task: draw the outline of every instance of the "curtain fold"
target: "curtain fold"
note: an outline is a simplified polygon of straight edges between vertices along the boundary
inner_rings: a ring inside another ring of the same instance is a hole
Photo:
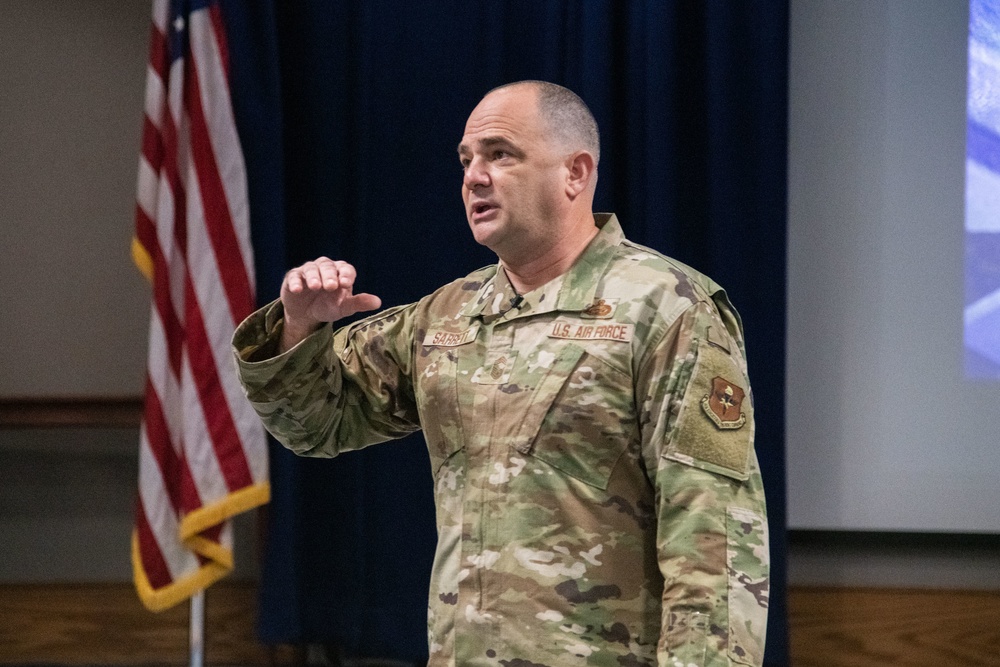
[[[236,117],[246,154],[260,300],[276,298],[284,270],[320,255],[347,259],[358,268],[360,289],[380,295],[386,306],[413,301],[448,281],[496,260],[468,232],[460,197],[461,174],[455,150],[469,112],[490,87],[520,79],[547,79],[570,87],[589,103],[602,129],[602,156],[595,208],[617,212],[628,236],[705,272],[725,286],[744,321],[757,417],[757,446],[768,494],[774,568],[766,665],[786,665],[784,417],[787,73],[788,8],[786,0],[764,3],[545,1],[400,3],[379,0],[322,2],[227,2]],[[426,658],[426,595],[435,539],[429,463],[419,435],[328,461],[301,460],[272,445],[272,496],[263,551],[259,635],[265,643],[337,643],[350,655],[419,661]]]

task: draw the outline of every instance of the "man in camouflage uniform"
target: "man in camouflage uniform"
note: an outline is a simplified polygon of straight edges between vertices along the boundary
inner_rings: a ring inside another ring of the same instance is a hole
[[[754,423],[740,322],[720,286],[688,267],[626,240],[614,215],[591,213],[599,151],[596,124],[583,102],[567,89],[539,82],[522,82],[491,91],[472,112],[458,151],[464,170],[462,191],[473,236],[498,254],[500,262],[447,285],[414,304],[392,308],[335,332],[328,322],[381,305],[376,296],[353,293],[355,273],[351,265],[322,258],[288,272],[280,300],[249,317],[233,340],[246,394],[271,432],[297,454],[325,457],[423,430],[433,467],[439,536],[429,598],[429,665],[528,667],[575,665],[683,667],[762,664],[768,597],[768,541],[763,489],[753,446]]]

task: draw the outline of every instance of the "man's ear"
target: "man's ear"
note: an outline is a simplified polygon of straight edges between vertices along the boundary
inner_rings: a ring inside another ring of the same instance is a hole
[[[571,199],[575,199],[580,194],[587,191],[596,178],[596,165],[593,157],[589,152],[580,150],[574,153],[568,157],[566,162],[567,172],[566,182],[567,192]]]

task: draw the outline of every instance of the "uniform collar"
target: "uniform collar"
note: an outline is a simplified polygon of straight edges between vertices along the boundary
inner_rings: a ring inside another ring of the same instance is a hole
[[[595,213],[594,218],[599,232],[567,272],[519,298],[501,264],[497,265],[494,276],[485,282],[476,295],[463,309],[460,314],[467,317],[482,317],[485,323],[489,323],[502,317],[508,319],[554,311],[583,311],[595,303],[596,293],[606,269],[613,257],[617,248],[625,238],[616,216],[611,213]]]

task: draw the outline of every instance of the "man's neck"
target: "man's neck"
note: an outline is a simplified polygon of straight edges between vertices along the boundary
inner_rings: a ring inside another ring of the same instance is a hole
[[[588,227],[581,227],[580,232],[569,234],[561,239],[544,254],[536,258],[520,264],[501,259],[501,263],[508,278],[518,294],[525,294],[547,283],[568,271],[598,233],[599,229],[592,224]]]

